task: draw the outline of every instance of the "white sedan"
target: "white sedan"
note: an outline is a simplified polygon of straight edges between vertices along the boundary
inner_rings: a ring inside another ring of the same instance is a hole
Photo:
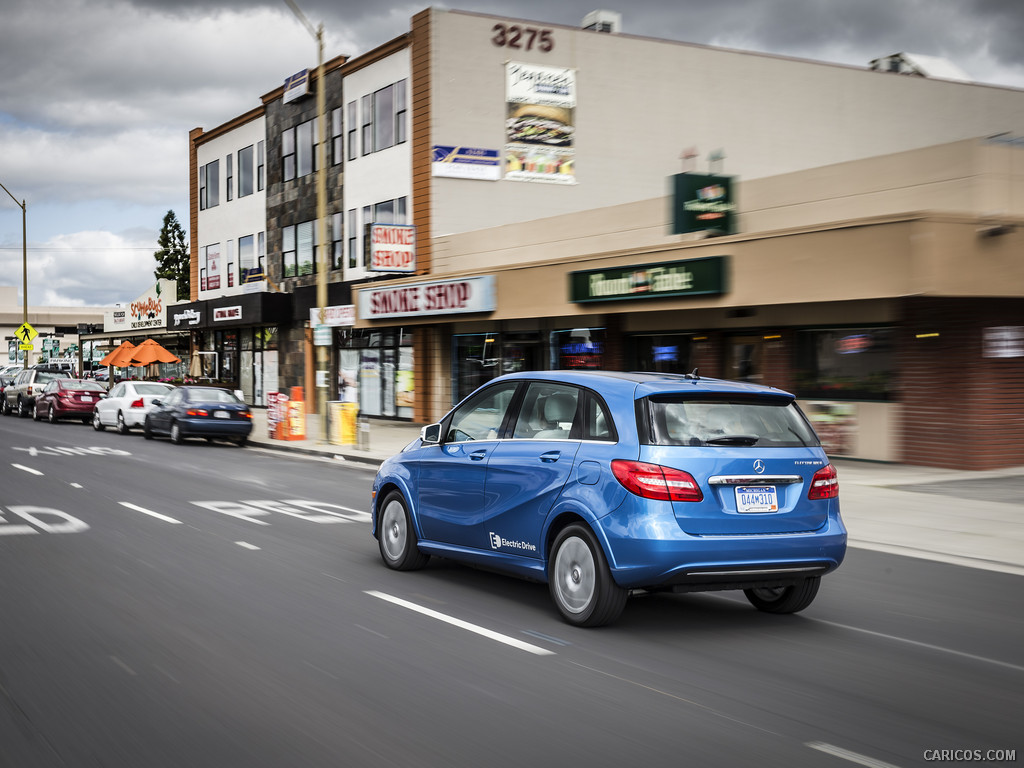
[[[132,427],[141,427],[154,399],[158,399],[165,396],[175,388],[171,385],[157,382],[139,381],[125,381],[115,385],[105,398],[101,399],[94,408],[92,423],[95,430],[102,431],[108,426],[115,427],[119,434],[127,434]]]

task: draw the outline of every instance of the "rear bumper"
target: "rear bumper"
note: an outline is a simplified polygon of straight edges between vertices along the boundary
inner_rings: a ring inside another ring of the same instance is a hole
[[[207,419],[184,419],[178,421],[182,436],[188,437],[216,437],[220,436],[227,437],[235,437],[248,436],[253,428],[251,420],[219,419],[205,418]]]
[[[611,514],[597,521],[597,533],[604,539],[614,580],[621,586],[627,588],[671,588],[676,591],[700,591],[789,585],[810,576],[819,576],[837,569],[845,557],[847,534],[838,511],[838,504],[834,503],[824,525],[815,531],[757,535],[693,535],[682,532],[670,510],[663,515],[650,512],[643,516]]]

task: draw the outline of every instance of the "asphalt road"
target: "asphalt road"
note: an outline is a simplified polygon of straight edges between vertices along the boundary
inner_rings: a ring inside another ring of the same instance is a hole
[[[223,767],[416,766],[902,766],[936,764],[937,750],[977,750],[986,758],[1024,757],[1019,723],[1024,707],[1024,582],[1021,577],[852,549],[842,569],[826,579],[814,605],[796,617],[759,614],[737,593],[633,597],[617,625],[596,630],[574,629],[559,620],[544,587],[436,560],[420,573],[395,573],[383,568],[367,523],[371,472],[357,466],[194,440],[183,446],[86,428],[0,417],[0,766]]]

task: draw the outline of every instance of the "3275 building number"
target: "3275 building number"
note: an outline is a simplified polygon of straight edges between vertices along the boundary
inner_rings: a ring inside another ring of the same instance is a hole
[[[536,49],[543,52],[551,52],[554,47],[553,31],[549,29],[539,29],[531,27],[522,27],[518,25],[509,25],[498,23],[492,29],[493,35],[491,39],[493,44],[500,47],[507,47],[515,49],[530,50]]]

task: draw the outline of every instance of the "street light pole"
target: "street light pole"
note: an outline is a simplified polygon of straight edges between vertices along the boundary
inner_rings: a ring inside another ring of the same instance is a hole
[[[317,74],[317,126],[318,134],[316,184],[317,206],[317,231],[318,247],[316,268],[317,274],[316,288],[318,325],[324,325],[327,300],[327,282],[329,242],[327,235],[326,179],[327,175],[326,150],[325,87],[323,23],[314,28],[293,0],[284,0],[317,42],[318,53]],[[321,442],[328,443],[327,390],[329,381],[328,368],[328,346],[320,345],[314,337],[317,365],[315,386],[317,409],[321,426]]]
[[[19,203],[12,193],[0,182],[0,186],[22,210],[23,238],[23,324],[28,322],[27,278],[27,238],[26,215],[27,207],[24,199]],[[26,350],[23,367],[24,369],[28,369],[28,351]]]

